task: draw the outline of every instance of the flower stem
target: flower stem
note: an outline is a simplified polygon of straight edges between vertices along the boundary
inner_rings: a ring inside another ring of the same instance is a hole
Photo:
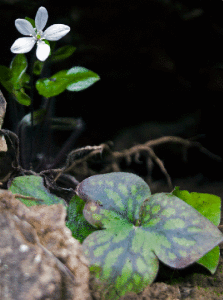
[[[30,85],[31,89],[30,94],[31,102],[30,106],[31,118],[31,134],[30,147],[30,151],[29,166],[31,170],[33,169],[32,160],[33,153],[33,149],[34,131],[34,82],[34,66],[36,58],[35,57],[36,54],[34,50],[31,58],[30,69]]]

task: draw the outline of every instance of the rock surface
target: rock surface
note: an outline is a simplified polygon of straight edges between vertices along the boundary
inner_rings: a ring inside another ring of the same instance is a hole
[[[27,207],[14,197],[11,192],[0,190],[0,295],[0,300],[30,300],[45,299],[89,300],[91,299],[88,288],[89,271],[87,262],[82,252],[80,243],[71,236],[71,232],[65,225],[65,218],[66,214],[65,209],[62,205]]]

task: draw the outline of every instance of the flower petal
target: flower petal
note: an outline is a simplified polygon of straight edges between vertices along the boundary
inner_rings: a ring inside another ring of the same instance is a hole
[[[36,14],[35,20],[35,24],[37,29],[37,31],[42,30],[45,26],[47,22],[48,18],[48,13],[46,9],[46,8],[41,6],[38,10]]]
[[[35,38],[31,37],[24,37],[16,40],[11,47],[11,52],[16,53],[26,53],[30,51],[33,47],[34,46],[36,41]]]
[[[56,41],[60,39],[64,36],[70,31],[70,27],[66,25],[60,24],[54,24],[56,25],[52,25],[46,29],[43,35],[44,38],[51,41]]]
[[[24,35],[31,35],[35,36],[35,31],[33,27],[29,21],[24,19],[16,19],[15,24],[16,27],[19,32]]]
[[[48,57],[50,53],[50,46],[43,41],[42,42],[41,40],[37,42],[37,47],[36,54],[37,58],[41,61],[45,61]]]

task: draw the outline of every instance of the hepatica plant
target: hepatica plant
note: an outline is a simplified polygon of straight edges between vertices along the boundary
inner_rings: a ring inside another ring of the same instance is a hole
[[[109,283],[109,293],[106,299],[117,299],[129,291],[140,292],[149,284],[153,282],[157,274],[159,266],[159,260],[170,267],[180,269],[198,261],[213,273],[218,263],[219,249],[218,244],[223,241],[223,236],[216,226],[196,209],[175,195],[182,196],[180,191],[176,189],[173,193],[159,193],[151,195],[149,186],[139,177],[131,173],[116,172],[108,174],[92,176],[81,182],[77,187],[76,192],[79,197],[86,202],[83,211],[84,218],[97,230],[88,235],[82,244],[85,253],[90,263],[90,270],[103,282]],[[186,197],[192,203],[195,198],[197,203],[203,195],[198,193],[199,197]],[[217,224],[220,220],[220,205],[218,201],[219,214]]]
[[[63,24],[55,24],[50,26],[45,29],[46,24],[48,20],[48,13],[46,7],[40,7],[37,12],[34,20],[28,17],[24,19],[15,19],[15,25],[17,29],[24,37],[20,37],[14,41],[10,49],[12,53],[16,54],[13,59],[9,67],[4,66],[0,66],[0,82],[6,89],[20,104],[28,106],[31,104],[32,98],[26,91],[26,89],[32,89],[33,75],[43,77],[45,64],[56,63],[71,56],[74,52],[76,48],[74,46],[68,45],[56,49],[56,41],[62,38],[70,32],[70,27]],[[74,92],[75,91],[80,91],[87,88],[100,79],[99,76],[95,73],[83,67],[75,66],[67,70],[62,70],[49,77],[38,79],[35,84],[38,93],[46,98],[56,96],[66,90]],[[28,65],[27,59],[24,54],[32,50],[36,43],[37,47],[30,64],[31,74],[26,73]]]
[[[46,7],[40,7],[37,12],[34,20],[28,17],[24,19],[15,19],[15,25],[17,29],[24,37],[20,37],[14,41],[10,49],[13,54],[17,54],[13,58],[9,67],[0,65],[0,82],[4,87],[12,96],[10,100],[14,99],[23,105],[30,106],[30,112],[18,121],[13,117],[11,118],[17,122],[17,131],[23,140],[20,143],[21,162],[23,168],[33,167],[32,163],[36,159],[33,150],[40,139],[34,139],[34,126],[38,125],[42,128],[48,128],[40,133],[43,135],[49,135],[41,139],[47,141],[48,145],[43,145],[42,149],[49,148],[51,135],[49,133],[53,126],[54,121],[57,123],[56,119],[52,117],[53,105],[51,99],[65,91],[74,92],[82,91],[90,86],[100,79],[97,74],[83,67],[78,66],[74,66],[69,69],[61,70],[50,76],[49,73],[49,66],[68,58],[73,54],[76,48],[71,45],[66,45],[56,49],[56,42],[62,38],[70,32],[70,27],[63,24],[55,24],[50,26],[45,29],[48,19],[48,13]],[[78,126],[72,118],[69,119],[64,117],[60,119],[61,128],[78,130]],[[41,96],[37,103],[40,103],[40,108],[34,112],[32,107],[39,107],[33,104],[37,93]],[[31,57],[29,66],[25,53],[32,51]],[[26,128],[31,128],[29,137],[25,137]],[[31,147],[26,151],[22,150],[28,143]],[[66,149],[61,148],[59,153],[63,153]],[[27,158],[24,152],[30,152]],[[36,51],[32,50],[36,44]],[[75,135],[70,136],[75,139]],[[74,143],[70,139],[70,144]]]

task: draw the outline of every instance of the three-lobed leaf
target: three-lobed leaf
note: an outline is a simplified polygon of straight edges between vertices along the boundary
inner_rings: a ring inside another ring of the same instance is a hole
[[[91,234],[84,240],[83,247],[85,254],[90,262],[90,267],[101,281],[105,281],[112,285],[116,294],[109,294],[111,299],[117,299],[129,291],[140,292],[147,285],[153,282],[158,272],[159,259],[166,264],[174,268],[183,268],[195,262],[219,243],[223,241],[223,235],[210,221],[202,216],[198,211],[176,196],[166,193],[151,195],[148,185],[140,178],[134,174],[118,172],[93,176],[86,179],[79,184],[76,191],[80,198],[86,202],[83,212],[85,217],[92,225],[102,229]]]

